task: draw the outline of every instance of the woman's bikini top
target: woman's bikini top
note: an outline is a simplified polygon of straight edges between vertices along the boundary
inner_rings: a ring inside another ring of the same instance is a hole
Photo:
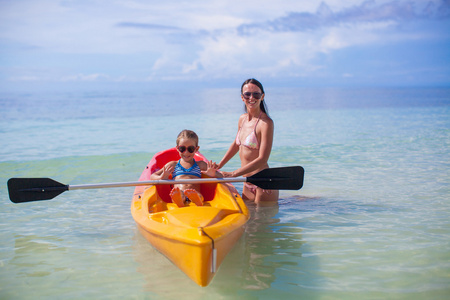
[[[181,175],[189,175],[199,177],[201,177],[201,170],[199,166],[194,159],[194,163],[189,169],[185,169],[180,163],[180,160],[179,160],[174,169],[172,176],[173,179],[178,176]]]
[[[247,147],[251,149],[255,149],[255,150],[259,149],[259,143],[256,134],[256,127],[260,119],[262,112],[261,112],[256,122],[253,130],[247,137],[242,145]],[[239,147],[241,144],[241,142],[239,138],[240,132],[242,128],[242,126],[241,126],[238,131],[235,142]],[[243,125],[245,121],[241,124]]]

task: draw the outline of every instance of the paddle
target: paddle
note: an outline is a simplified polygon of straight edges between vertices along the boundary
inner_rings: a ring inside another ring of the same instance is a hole
[[[115,183],[92,184],[78,185],[66,185],[49,178],[12,178],[8,180],[8,188],[10,200],[15,203],[27,202],[51,199],[68,190],[106,188],[167,184],[188,184],[238,182],[249,182],[263,189],[288,190],[299,190],[303,185],[304,169],[299,166],[288,167],[272,168],[263,170],[249,177],[223,178],[182,179],[178,180],[164,180],[142,181]]]

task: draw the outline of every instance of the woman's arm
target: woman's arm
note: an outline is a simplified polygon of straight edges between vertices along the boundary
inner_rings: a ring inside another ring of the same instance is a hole
[[[219,170],[220,169],[232,158],[237,154],[239,150],[239,146],[237,145],[235,141],[233,141],[228,150],[218,165]]]
[[[219,170],[220,169],[232,158],[239,152],[239,147],[236,143],[236,137],[231,144],[229,148],[224,156],[218,165]],[[245,114],[241,115],[238,121],[238,132],[241,125],[245,116]]]

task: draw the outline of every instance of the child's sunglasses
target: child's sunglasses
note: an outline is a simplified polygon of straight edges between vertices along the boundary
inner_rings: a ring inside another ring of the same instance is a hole
[[[256,92],[250,93],[252,92],[246,92],[242,94],[245,99],[250,99],[250,98],[253,94],[253,98],[258,99],[258,100],[261,99],[262,95],[261,93]]]
[[[187,147],[185,146],[178,146],[177,149],[182,153],[184,153],[187,149],[189,152],[190,153],[194,153],[196,149],[196,147],[192,146]]]

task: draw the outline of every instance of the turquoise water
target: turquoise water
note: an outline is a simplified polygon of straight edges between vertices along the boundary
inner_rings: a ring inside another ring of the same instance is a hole
[[[123,188],[69,191],[50,201],[14,204],[8,200],[6,181],[11,177],[49,177],[66,184],[135,181],[154,153],[173,146],[178,132],[185,128],[195,130],[200,136],[200,151],[209,159],[219,161],[236,134],[238,117],[242,110],[242,103],[234,89],[161,92],[150,91],[116,92],[101,91],[7,94],[0,95],[0,200],[0,299],[67,298],[206,299],[448,299],[450,292],[450,89],[284,89],[266,87],[268,106],[276,127],[274,146],[270,161],[272,167],[302,165],[306,170],[304,187],[299,191],[282,191],[278,207],[258,207],[248,204],[252,215],[243,237],[225,260],[211,284],[204,288],[199,287],[147,243],[139,234],[130,213],[133,188]],[[240,164],[236,157],[224,169],[231,170]]]

